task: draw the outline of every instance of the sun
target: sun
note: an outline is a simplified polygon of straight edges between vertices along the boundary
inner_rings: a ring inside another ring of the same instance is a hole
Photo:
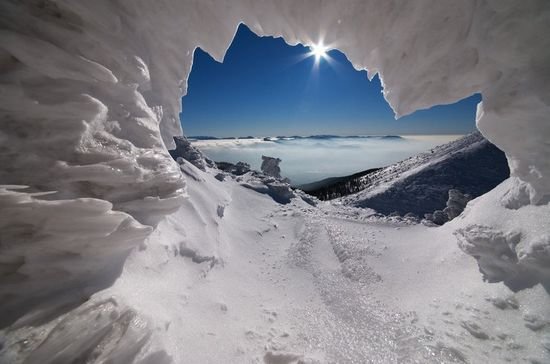
[[[321,43],[317,44],[315,44],[311,46],[310,47],[311,50],[310,55],[314,56],[316,61],[318,61],[322,58],[326,58],[327,56],[327,47],[325,46]]]
[[[335,61],[328,52],[331,50],[336,49],[334,42],[327,45],[326,46],[322,39],[318,39],[320,40],[317,42],[310,41],[308,45],[309,52],[303,53],[300,59],[313,58],[315,62],[312,62],[312,70],[317,71],[320,69],[321,63],[323,63],[333,67],[335,63]],[[323,60],[323,62],[320,61]]]

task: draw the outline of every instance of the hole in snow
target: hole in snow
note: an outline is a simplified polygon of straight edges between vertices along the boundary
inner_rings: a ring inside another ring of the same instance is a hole
[[[465,201],[489,191],[509,175],[505,155],[478,135],[445,147],[437,146],[454,141],[475,130],[475,111],[481,95],[473,95],[452,105],[441,105],[395,120],[393,112],[383,97],[381,83],[377,76],[369,82],[365,71],[357,71],[343,54],[321,40],[308,46],[289,46],[282,38],[260,37],[241,24],[222,64],[200,49],[195,50],[193,67],[188,82],[188,94],[184,97],[181,118],[185,135],[207,156],[217,162],[229,162],[217,166],[242,174],[248,169],[261,170],[262,156],[281,158],[280,174],[290,179],[291,183],[322,199],[332,199],[360,191],[371,185],[387,184],[398,179],[412,169],[430,164],[432,160],[448,159],[434,168],[428,168],[418,176],[404,180],[384,193],[355,199],[353,205],[373,208],[382,213],[413,214],[420,217],[437,210],[435,221],[442,224],[447,218],[443,211],[449,198],[449,190],[456,189]],[[398,163],[388,170],[378,171],[379,177],[371,178],[374,171]],[[462,209],[454,209],[451,215],[456,216]],[[476,152],[470,150],[474,144]]]

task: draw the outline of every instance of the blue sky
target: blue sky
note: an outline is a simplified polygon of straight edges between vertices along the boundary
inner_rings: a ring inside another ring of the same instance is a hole
[[[391,109],[383,98],[378,77],[369,82],[364,71],[356,71],[340,51],[329,51],[331,63],[322,58],[316,66],[314,57],[305,57],[311,49],[301,46],[289,46],[280,38],[258,37],[245,26],[241,24],[222,64],[217,62],[201,49],[195,50],[193,67],[188,82],[188,93],[183,99],[183,111],[180,116],[185,135],[236,136],[305,135],[322,134],[350,135],[367,134],[465,134],[475,129],[475,106],[480,100],[480,95],[474,95],[455,104],[438,106],[395,120]]]

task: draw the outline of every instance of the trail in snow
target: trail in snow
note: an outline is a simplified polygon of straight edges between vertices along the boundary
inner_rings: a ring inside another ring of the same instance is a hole
[[[174,235],[151,237],[144,255],[148,262],[141,261],[138,254],[132,257],[125,274],[112,291],[127,297],[147,281],[154,299],[144,301],[143,294],[134,294],[133,307],[139,307],[160,327],[152,342],[168,352],[175,362],[198,363],[383,363],[528,362],[532,359],[544,362],[549,356],[540,342],[545,331],[535,331],[525,327],[524,315],[531,312],[544,321],[550,319],[544,305],[550,304],[547,296],[540,287],[514,296],[505,286],[483,283],[474,260],[459,250],[451,229],[426,227],[395,218],[378,218],[368,210],[323,204],[315,208],[298,199],[287,205],[276,204],[266,195],[258,194],[231,181],[221,183],[204,173],[202,181],[193,180],[189,185],[193,208],[184,208],[174,215],[166,226],[161,225],[157,233]],[[160,265],[152,256],[159,243],[170,251],[171,239],[181,240],[185,243],[178,242],[179,252],[167,254]],[[181,245],[186,246],[200,256],[216,256],[212,261],[195,262],[187,255],[181,258]],[[519,301],[520,309],[496,307],[491,299]],[[181,227],[181,221],[192,221],[192,217],[203,222],[203,230]],[[217,183],[218,195],[205,192],[203,183]],[[217,212],[219,205],[224,205],[222,218]],[[145,266],[149,266],[143,274],[137,274]]]
[[[380,218],[370,210],[321,203],[316,208],[295,197],[287,206],[276,203],[268,196],[243,187],[237,180],[227,179],[222,182],[186,163],[189,198],[178,211],[163,220],[145,243],[128,258],[121,275],[112,287],[97,293],[77,311],[50,322],[36,336],[31,328],[23,327],[12,330],[6,338],[0,358],[12,363],[53,363],[85,358],[124,358],[124,362],[151,363],[392,363],[543,363],[549,361],[550,299],[540,286],[514,294],[501,284],[482,283],[475,260],[459,250],[451,227],[431,228],[398,218]]]
[[[325,354],[324,362],[364,363],[366,359],[371,362],[412,362],[416,361],[431,362],[430,353],[420,340],[418,330],[410,324],[415,315],[405,314],[387,309],[372,293],[372,285],[377,284],[381,281],[381,277],[367,265],[361,264],[365,255],[377,255],[376,251],[370,248],[367,239],[361,238],[358,243],[343,235],[340,224],[328,221],[314,222],[308,217],[299,237],[289,252],[289,260],[310,274],[311,282],[322,303],[315,311],[297,312],[297,317],[306,317],[302,322],[304,331],[316,333],[312,338],[314,345],[320,348]]]

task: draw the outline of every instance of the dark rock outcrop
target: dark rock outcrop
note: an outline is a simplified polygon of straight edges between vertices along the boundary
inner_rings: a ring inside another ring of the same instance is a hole
[[[192,146],[191,142],[184,136],[174,136],[173,138],[177,149],[169,150],[170,155],[176,160],[180,157],[194,165],[196,167],[204,171],[206,170],[206,166],[213,167],[214,163],[204,155],[201,151],[196,148]]]

